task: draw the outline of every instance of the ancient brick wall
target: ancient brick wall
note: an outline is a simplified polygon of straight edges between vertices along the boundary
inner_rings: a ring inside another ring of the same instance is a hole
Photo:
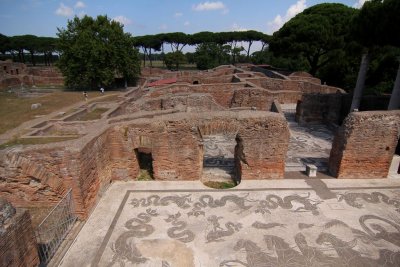
[[[67,144],[65,147],[58,146],[50,148],[43,148],[46,146],[36,146],[36,148],[24,149],[15,149],[10,151],[2,150],[0,157],[0,195],[4,197],[18,207],[41,207],[45,206],[50,207],[55,205],[65,194],[69,188],[72,188],[72,195],[75,205],[76,213],[83,218],[86,217],[96,201],[97,194],[102,187],[109,183],[111,178],[109,146],[107,142],[107,131],[94,138],[89,142],[80,150],[70,149]]]
[[[254,118],[243,118],[241,121],[241,126],[238,135],[242,148],[239,155],[235,155],[241,157],[240,164],[238,167],[241,173],[241,179],[278,179],[284,177],[284,173],[285,159],[290,135],[286,121],[282,115],[273,113],[274,114],[269,113],[268,118],[261,120]]]
[[[289,132],[285,118],[278,114],[253,111],[251,112],[220,112],[216,114],[206,113],[195,115],[186,114],[166,115],[162,119],[158,118],[145,123],[141,120],[137,123],[128,125],[127,135],[132,142],[132,149],[146,149],[152,153],[154,177],[157,180],[197,180],[201,178],[203,160],[202,135],[217,134],[237,134],[241,141],[242,147],[239,166],[243,179],[256,179],[283,178],[285,160],[289,137]]]
[[[63,148],[43,149],[34,149],[26,150],[16,149],[9,151],[1,150],[0,163],[0,195],[4,197],[18,207],[30,207],[51,206],[58,202],[67,191],[61,170],[63,159],[65,154]]]
[[[58,69],[54,67],[28,67],[24,64],[20,63],[16,63],[9,61],[0,61],[0,89],[19,86],[20,86],[23,82],[24,86],[43,85],[64,85],[64,80],[62,75]]]
[[[83,208],[85,211],[89,210],[95,204],[98,191],[102,187],[109,182],[110,177],[105,177],[102,175],[109,163],[110,157],[110,153],[107,138],[108,132],[103,133],[86,144],[79,154],[78,161],[79,172],[77,175],[79,182],[83,204]]]
[[[304,93],[321,93],[326,94],[341,93],[345,93],[345,91],[339,88],[325,85],[321,85],[308,82],[303,82],[303,86],[302,91]]]
[[[301,71],[299,72],[295,72],[291,73],[288,77],[292,80],[301,81],[305,81],[310,82],[316,84],[321,84],[321,80],[312,76],[311,74],[305,72],[301,72]]]
[[[109,132],[108,139],[108,143],[110,154],[110,164],[108,168],[111,170],[111,180],[123,180],[129,178],[133,179],[137,177],[139,173],[139,166],[134,151],[134,147],[131,140],[128,136],[129,127],[125,126],[114,126]]]
[[[174,109],[182,111],[194,112],[209,111],[214,111],[223,110],[224,108],[215,102],[213,97],[208,94],[180,94],[178,95],[167,95],[160,97],[156,99],[143,99],[143,101],[139,101],[131,104],[126,107],[126,112],[131,113],[141,111],[152,111]]]
[[[223,83],[230,83],[232,80],[232,75],[224,75],[220,76],[191,76],[179,77],[178,82],[184,82],[192,84],[195,82],[196,82],[199,84],[204,84]]]
[[[157,180],[198,180],[200,176],[200,167],[202,163],[202,156],[196,136],[192,134],[192,130],[189,123],[185,120],[176,119],[174,115],[170,116],[166,115],[169,120],[158,121],[157,118],[150,123],[143,124],[140,120],[136,125],[129,125],[128,136],[132,143],[134,149],[147,149],[151,152],[153,160],[153,166],[154,178]]]
[[[387,177],[389,168],[398,142],[400,122],[400,111],[368,111],[366,112],[353,112],[346,118],[343,124],[335,135],[329,160],[329,169],[332,175],[338,178],[376,178]]]
[[[317,78],[313,77],[309,77],[295,76],[290,75],[290,77],[289,75],[290,80],[297,81],[303,81],[312,83],[317,84],[321,84],[321,80]]]
[[[30,216],[28,211],[21,209],[17,209],[16,213],[9,218],[6,218],[5,225],[0,225],[0,266],[11,266],[16,267],[35,266],[39,266],[39,260],[34,233],[31,222]]]
[[[245,80],[254,84],[270,91],[299,91],[303,93],[333,93],[340,92],[345,93],[342,89],[330,86],[322,85],[320,83],[315,83],[302,80],[289,80],[279,79],[267,78],[249,78]]]
[[[300,123],[314,123],[335,124],[339,125],[340,123],[342,100],[343,94],[303,94],[301,101],[298,102],[296,113],[296,121]]]
[[[169,94],[174,95],[182,93],[198,93],[209,94],[214,98],[215,102],[224,107],[229,109],[234,92],[234,90],[240,88],[244,88],[246,84],[240,83],[229,83],[225,84],[200,85],[194,85],[190,86],[186,85],[174,85],[166,87],[161,89],[155,90],[148,94],[146,97],[153,98],[158,97]]]
[[[296,103],[301,97],[301,92],[290,91],[286,91],[274,92],[263,89],[255,88],[246,88],[240,89],[235,90],[232,98],[230,107],[255,107],[259,110],[263,110],[270,111],[272,103],[275,99],[281,103]]]

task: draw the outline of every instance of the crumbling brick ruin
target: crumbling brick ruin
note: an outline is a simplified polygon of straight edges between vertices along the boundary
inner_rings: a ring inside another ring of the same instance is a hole
[[[256,179],[282,179],[285,173],[285,159],[288,149],[290,133],[287,122],[281,110],[280,104],[295,104],[302,100],[304,108],[311,94],[318,95],[317,99],[330,95],[346,95],[342,89],[321,85],[321,81],[304,73],[294,73],[287,75],[268,69],[249,65],[240,67],[221,66],[212,70],[192,72],[187,71],[173,72],[158,70],[145,70],[139,87],[131,89],[117,102],[86,104],[73,113],[41,123],[31,128],[25,136],[38,138],[57,137],[72,137],[70,141],[31,146],[17,146],[0,151],[0,194],[18,207],[53,206],[71,187],[77,214],[82,218],[86,217],[107,185],[114,180],[127,180],[137,178],[141,165],[141,156],[151,162],[154,180],[200,180],[202,174],[204,150],[204,135],[233,135],[236,143],[234,150],[235,173],[239,180]],[[399,116],[398,112],[352,114],[339,130],[334,142],[329,167],[335,177],[343,178],[386,176],[397,142]],[[306,115],[313,120],[321,120],[325,123],[337,123],[338,117],[334,105],[322,105],[310,113],[298,110],[298,117]],[[80,121],[79,116],[99,107],[107,109],[97,121]],[[369,155],[368,166],[363,169],[362,164],[367,164],[367,159],[358,161],[360,154]],[[321,108],[327,109],[326,113],[318,115]],[[382,127],[379,132],[371,130]]]
[[[384,112],[376,111],[368,111],[364,112],[352,112],[346,119],[343,125],[339,129],[333,142],[329,164],[330,171],[336,178],[378,178],[387,177],[389,168],[399,139],[400,119],[400,111],[388,111]]]
[[[10,88],[25,86],[25,87],[40,86],[44,85],[49,86],[62,86],[64,82],[63,77],[61,73],[57,68],[53,67],[28,67],[22,63],[17,63],[10,61],[0,61],[0,89],[12,89]]]
[[[29,213],[27,210],[21,209],[16,209],[6,200],[0,197],[0,266],[39,266],[39,258],[36,243]]]

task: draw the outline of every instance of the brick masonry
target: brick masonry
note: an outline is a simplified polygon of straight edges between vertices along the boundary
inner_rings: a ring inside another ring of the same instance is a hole
[[[399,137],[400,117],[400,111],[368,111],[364,112],[353,112],[347,117],[335,136],[332,147],[329,160],[329,170],[336,178],[378,178],[387,177],[388,172]]]
[[[10,87],[18,87],[22,84],[25,86],[29,86],[52,85],[59,86],[64,84],[64,79],[61,73],[57,68],[53,67],[28,67],[22,63],[15,63],[11,61],[0,61],[0,89],[6,89]]]
[[[39,266],[39,258],[34,233],[31,222],[30,216],[28,211],[23,209],[17,209],[15,214],[11,218],[7,218],[6,223],[2,228],[0,232],[0,266],[14,266],[18,267],[33,266]]]
[[[109,114],[98,121],[79,124],[81,137],[75,140],[43,145],[14,147],[0,151],[0,194],[18,207],[33,207],[54,206],[71,187],[77,215],[85,219],[108,184],[115,180],[135,179],[139,173],[138,151],[143,150],[152,153],[155,180],[199,180],[202,174],[203,152],[202,136],[212,134],[226,134],[236,136],[237,144],[235,150],[236,172],[244,179],[276,179],[283,178],[289,139],[288,125],[283,115],[269,112],[274,101],[281,103],[295,103],[303,96],[304,92],[333,93],[339,89],[311,83],[312,78],[300,75],[295,80],[261,77],[259,73],[253,73],[228,66],[224,66],[208,72],[175,72],[169,73],[155,72],[164,78],[175,77],[183,83],[154,88],[140,87],[127,93],[124,101],[118,104]],[[338,178],[369,178],[373,176],[385,177],[397,142],[398,113],[362,113],[351,115],[335,139],[330,162],[330,169]],[[192,85],[189,81],[217,80],[220,75],[223,83]],[[309,111],[308,118],[321,120],[319,111],[325,104]],[[48,126],[69,127],[67,123],[61,120],[56,123],[47,121]],[[266,89],[267,85],[279,87],[283,90]],[[224,83],[228,75],[232,82]],[[320,96],[310,102],[320,101]],[[148,77],[149,81],[158,79]]]

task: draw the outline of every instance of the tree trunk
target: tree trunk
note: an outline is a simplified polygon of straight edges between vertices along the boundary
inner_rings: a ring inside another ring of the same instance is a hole
[[[313,76],[315,76],[318,69],[318,62],[320,57],[318,54],[311,57],[307,57],[307,59],[309,62],[311,68],[310,69],[309,73]]]
[[[152,68],[152,59],[151,50],[152,50],[150,47],[149,52],[149,58],[150,64],[150,68]]]
[[[21,50],[18,50],[18,58],[19,62],[23,62],[22,58],[22,54]]]
[[[163,67],[165,67],[165,58],[164,47],[164,43],[162,43],[162,48],[161,46],[162,50],[162,55],[163,59],[162,57],[163,64]]]
[[[250,53],[250,49],[252,45],[252,43],[254,42],[250,41],[249,42],[247,53],[247,59],[249,60]]]
[[[25,59],[24,52],[25,51],[21,50],[22,59],[22,63],[25,63]]]
[[[45,66],[48,66],[47,54],[45,51],[43,55],[44,61]]]
[[[399,109],[400,107],[400,63],[399,66],[395,82],[392,92],[390,100],[388,107],[388,110],[392,110]],[[400,57],[399,60],[400,62]]]
[[[366,77],[368,69],[369,61],[369,57],[368,53],[362,55],[362,58],[358,75],[356,86],[353,93],[353,98],[350,110],[352,113],[355,109],[359,109],[362,96],[365,84]]]
[[[146,54],[146,48],[143,47],[142,50],[143,48],[143,56],[144,54],[143,61],[144,61],[143,64],[145,65],[143,65],[145,69],[146,65],[146,56],[147,52]]]
[[[34,55],[33,51],[30,51],[31,57],[31,61],[33,66],[37,65],[35,64]]]
[[[261,51],[264,51],[264,49],[267,43],[263,42],[262,45]]]
[[[52,54],[51,50],[48,55],[49,62],[49,66],[51,66],[53,62]]]

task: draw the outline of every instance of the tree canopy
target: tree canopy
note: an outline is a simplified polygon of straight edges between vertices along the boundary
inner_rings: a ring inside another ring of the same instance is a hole
[[[68,87],[79,89],[97,88],[99,86],[110,86],[114,81],[116,77],[122,77],[127,80],[131,80],[137,77],[140,72],[140,65],[137,50],[133,48],[133,42],[130,34],[124,33],[123,26],[119,23],[110,19],[106,16],[98,16],[96,19],[85,15],[82,19],[77,17],[68,21],[67,28],[58,29],[58,49],[61,55],[58,65],[65,78],[65,82]]]
[[[357,12],[356,9],[351,8],[342,4],[320,4],[311,7],[305,10],[286,23],[279,31],[275,32],[270,46],[272,51],[277,54],[301,55],[308,61],[309,67],[309,71],[313,76],[322,67],[331,61],[336,55],[339,50],[343,50],[346,44],[345,40],[349,31],[349,26],[353,15]]]
[[[352,33],[360,43],[367,47],[370,47],[376,45],[391,45],[400,47],[400,1],[396,0],[373,0],[365,3],[357,16],[355,16],[352,22]]]

